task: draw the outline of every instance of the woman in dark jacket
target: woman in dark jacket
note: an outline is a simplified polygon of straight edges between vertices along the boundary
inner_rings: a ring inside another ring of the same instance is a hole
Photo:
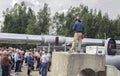
[[[10,61],[6,53],[5,52],[2,56],[1,60],[2,72],[2,76],[9,76],[9,69]]]

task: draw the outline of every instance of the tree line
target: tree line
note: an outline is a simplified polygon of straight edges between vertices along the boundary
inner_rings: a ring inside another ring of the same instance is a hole
[[[64,12],[62,13],[57,12],[52,16],[51,17],[50,7],[49,9],[48,4],[45,3],[43,8],[39,9],[39,10],[37,13],[37,15],[33,9],[32,11],[32,8],[25,6],[27,5],[23,2],[22,2],[19,4],[15,3],[14,7],[10,8],[7,8],[6,11],[3,12],[4,20],[3,25],[1,30],[2,32],[11,33],[29,34],[39,35],[43,34],[47,34],[51,33],[52,35],[53,30],[55,31],[54,34],[59,35],[73,37],[73,33],[72,27],[74,24],[75,20],[77,17],[80,18],[81,22],[84,24],[85,28],[85,33],[84,31],[85,37],[90,38],[106,38],[111,37],[115,39],[120,39],[120,16],[117,17],[119,18],[114,19],[110,19],[107,13],[103,14],[102,14],[100,10],[98,11],[95,9],[90,9],[86,6],[82,5],[80,5],[77,7],[70,7],[65,14]],[[52,30],[52,32],[50,31],[48,30]]]

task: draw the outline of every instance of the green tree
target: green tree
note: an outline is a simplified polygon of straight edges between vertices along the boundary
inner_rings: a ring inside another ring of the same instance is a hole
[[[119,15],[117,19],[112,21],[113,23],[113,28],[116,30],[111,30],[115,32],[113,32],[114,36],[115,39],[120,39],[120,17]]]
[[[7,8],[5,13],[4,11],[3,14],[5,19],[4,20],[4,25],[1,30],[3,32],[9,32],[11,25],[11,20],[12,22],[11,17],[9,13],[9,8]]]
[[[64,24],[65,26],[65,20],[64,13],[61,14],[59,13],[57,11],[53,17],[53,22],[52,20],[53,24],[52,27],[55,31],[56,30],[57,35],[63,35],[63,29],[62,31]]]
[[[19,5],[20,4],[15,4],[13,8],[9,9],[8,9],[4,12],[4,16],[5,20],[4,21],[4,25],[2,29],[2,32],[17,33],[25,33],[26,29],[28,23],[26,10],[26,6],[24,2],[23,2]]]
[[[67,36],[73,36],[73,32],[72,28],[74,24],[76,16],[76,15],[79,13],[75,11],[78,9],[72,7],[70,8],[69,8],[65,17],[66,21],[65,20],[65,25],[63,26],[63,30],[62,30],[64,35]]]
[[[101,22],[99,26],[98,32],[99,34],[99,38],[104,38],[108,37],[107,34],[108,36],[108,31],[109,27],[108,29],[109,25],[109,19],[107,14],[105,14],[101,20]]]
[[[87,17],[86,19],[88,11],[88,7],[83,7],[85,6],[81,5],[78,7],[71,7],[69,8],[65,17],[65,21],[66,19],[65,24],[63,27],[63,31],[62,29],[64,35],[67,36],[73,36],[74,32],[73,32],[72,28],[75,22],[75,20],[77,17],[80,18],[80,19],[84,24],[86,28],[87,22],[86,23],[87,19]],[[88,30],[87,29],[87,31],[88,31]],[[86,33],[86,32],[85,31],[85,33]]]
[[[39,25],[38,27],[36,17],[34,11],[30,8],[28,8],[28,24],[26,29],[26,33],[29,34],[39,34]]]
[[[50,9],[49,9],[47,4],[44,4],[44,5],[43,9],[40,9],[38,13],[37,17],[38,23],[37,21],[39,28],[39,34],[48,34],[49,33],[50,19]]]
[[[112,20],[110,19],[107,13],[106,14],[102,14],[101,11],[97,11],[95,8],[95,10],[91,9],[89,10],[87,6],[81,5],[78,7],[70,7],[67,11],[66,13],[60,13],[56,12],[54,16],[51,19],[50,14],[50,9],[47,4],[44,4],[44,7],[41,9],[39,11],[36,17],[34,12],[30,7],[27,12],[26,6],[24,2],[20,3],[22,4],[15,4],[13,8],[9,9],[8,7],[4,13],[3,11],[4,17],[4,25],[1,30],[3,31],[1,32],[18,33],[36,34],[47,34],[49,33],[50,25],[53,28],[55,28],[57,35],[72,36],[72,38],[74,33],[72,29],[72,28],[74,24],[75,20],[77,17],[80,18],[81,22],[84,24],[85,28],[85,33],[84,31],[85,37],[92,38],[106,38],[111,37],[116,39],[120,39],[120,16],[117,17],[119,18]]]

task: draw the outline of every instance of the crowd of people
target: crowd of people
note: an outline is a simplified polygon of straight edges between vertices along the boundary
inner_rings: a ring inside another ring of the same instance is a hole
[[[30,76],[31,76],[31,71],[33,70],[37,70],[41,76],[47,76],[47,72],[52,70],[50,70],[51,67],[52,53],[50,50],[49,52],[45,50],[43,52],[42,50],[36,51],[35,49],[25,50],[25,51],[22,49],[18,49],[10,47],[8,48],[0,48],[0,69],[1,71],[2,69],[1,74],[0,76],[11,76],[12,70],[16,71],[15,72],[15,76],[19,75],[18,74],[18,72],[22,72],[22,69],[21,69],[24,62],[25,62],[25,65],[28,66],[27,71],[27,75]]]

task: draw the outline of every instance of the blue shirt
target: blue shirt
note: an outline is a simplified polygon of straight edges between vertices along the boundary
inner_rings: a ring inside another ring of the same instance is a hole
[[[84,32],[84,27],[82,23],[77,21],[76,21],[73,27],[73,29],[75,32],[82,33]]]
[[[34,60],[30,54],[27,58],[27,63],[31,65],[34,65]]]

